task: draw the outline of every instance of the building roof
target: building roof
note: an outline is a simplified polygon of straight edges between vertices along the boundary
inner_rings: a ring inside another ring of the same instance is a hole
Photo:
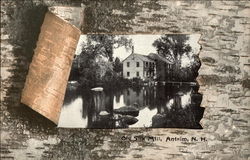
[[[154,59],[153,59],[148,56],[135,53],[130,54],[127,58],[126,58],[121,62],[123,62],[128,58],[132,56],[134,56],[142,60],[142,61],[153,62],[154,62]]]
[[[165,63],[172,64],[174,63],[174,59],[171,57],[167,57],[165,58],[158,54],[152,53],[151,53],[147,56],[150,57],[152,59],[165,62]]]
[[[156,61],[155,60],[164,62],[170,64],[174,64],[174,59],[171,57],[166,57],[166,58],[158,54],[152,53],[151,52],[148,56],[135,53],[130,54],[127,58],[126,58],[121,62],[123,62],[128,58],[132,56],[134,56],[142,60],[143,61],[152,62]]]

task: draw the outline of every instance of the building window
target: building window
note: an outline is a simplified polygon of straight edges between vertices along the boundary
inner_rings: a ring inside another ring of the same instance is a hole
[[[137,77],[139,77],[139,72],[136,73]]]
[[[129,77],[130,76],[130,72],[127,72],[127,77]]]
[[[140,63],[138,62],[137,61],[136,66],[139,67]]]
[[[127,62],[127,67],[130,67],[130,62]]]
[[[148,67],[148,62],[146,62],[146,67]]]

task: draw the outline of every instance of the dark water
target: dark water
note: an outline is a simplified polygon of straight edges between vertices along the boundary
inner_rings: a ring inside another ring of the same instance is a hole
[[[139,88],[129,88],[112,90],[105,90],[101,92],[86,90],[69,84],[67,89],[58,127],[85,128],[119,128],[142,127],[165,128],[193,128],[201,129],[199,122],[203,115],[204,109],[200,107],[202,96],[197,93],[198,88],[197,86],[183,85],[169,85],[147,86]],[[116,110],[127,105],[134,110],[139,111],[139,115],[129,115],[126,113],[117,113]]]

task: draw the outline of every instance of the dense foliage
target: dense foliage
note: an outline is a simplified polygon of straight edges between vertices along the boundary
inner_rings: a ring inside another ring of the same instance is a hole
[[[87,35],[87,42],[83,44],[81,54],[77,57],[75,61],[79,64],[74,66],[79,70],[79,79],[82,86],[87,87],[93,87],[97,86],[110,87],[116,85],[122,85],[127,83],[125,79],[122,78],[122,63],[117,56],[113,62],[113,49],[123,46],[127,49],[131,48],[133,42],[125,36],[107,35]]]
[[[171,78],[169,78],[173,81],[195,81],[195,79],[198,75],[198,70],[200,66],[200,61],[197,54],[194,54],[190,51],[192,51],[192,47],[188,44],[189,39],[189,35],[185,35],[175,34],[172,35],[170,34],[166,35],[163,35],[153,43],[153,46],[156,47],[157,51],[158,54],[168,59],[172,59],[174,60],[174,64],[172,65],[173,69],[173,73]],[[182,64],[185,60],[182,59],[186,57],[190,64],[190,65],[183,66]]]

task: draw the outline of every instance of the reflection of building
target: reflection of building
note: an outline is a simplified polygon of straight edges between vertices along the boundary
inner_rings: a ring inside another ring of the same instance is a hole
[[[143,106],[144,102],[143,104],[144,99],[143,96],[143,92],[142,90],[136,91],[135,91],[130,88],[127,89],[123,91],[124,97],[124,103],[127,105],[134,105],[132,104],[136,103],[140,106]]]
[[[138,105],[140,108],[141,109],[147,106],[151,109],[155,108],[156,106],[156,91],[154,87],[144,87],[143,89],[135,90],[129,88],[123,91],[124,99],[124,103],[129,106],[129,105],[133,105],[134,103],[138,104]]]
[[[130,79],[135,78],[140,78],[144,80],[148,78],[153,78],[155,75],[155,61],[147,56],[139,54],[134,53],[134,51],[131,52],[133,53],[129,55],[123,62],[123,77],[126,78]]]

